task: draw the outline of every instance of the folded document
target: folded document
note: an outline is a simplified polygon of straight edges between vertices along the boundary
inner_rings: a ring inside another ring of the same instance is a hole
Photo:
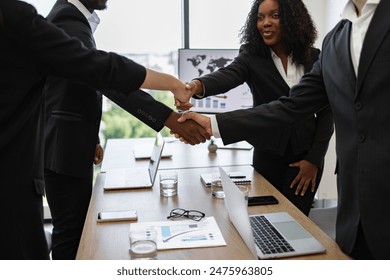
[[[145,222],[132,223],[130,226],[130,231],[135,230],[133,231],[145,229],[152,227],[157,230],[157,246],[158,250],[172,249],[177,248],[190,248],[203,247],[222,246],[226,246],[226,243],[216,222],[214,217],[207,217],[200,221],[185,220],[175,221]]]

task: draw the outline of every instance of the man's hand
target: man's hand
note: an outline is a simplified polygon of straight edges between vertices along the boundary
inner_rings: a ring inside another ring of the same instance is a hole
[[[104,154],[102,146],[100,144],[96,144],[95,153],[93,163],[96,165],[101,163],[103,159],[103,154]]]
[[[201,143],[203,143],[210,138],[211,135],[201,126],[194,121],[190,120],[184,122],[178,122],[178,120],[182,115],[176,112],[172,112],[164,124],[170,129],[172,134],[180,135],[182,141],[194,145]]]
[[[180,118],[179,117],[178,122],[185,122],[191,119],[192,120],[193,120],[199,124],[206,130],[207,134],[211,136],[212,134],[211,123],[210,118],[204,115],[199,114],[194,112],[187,112],[189,113],[182,114]],[[178,134],[181,136],[183,135]]]
[[[318,170],[318,167],[315,165],[306,160],[303,160],[298,162],[290,164],[290,167],[298,167],[300,170],[298,174],[292,183],[290,187],[291,188],[295,187],[296,185],[295,195],[299,195],[304,196],[306,192],[309,187],[311,188],[311,192],[315,192],[316,182],[316,178]]]

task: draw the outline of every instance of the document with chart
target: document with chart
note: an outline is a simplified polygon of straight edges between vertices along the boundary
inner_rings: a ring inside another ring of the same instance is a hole
[[[157,240],[157,246],[158,250],[172,249],[177,248],[190,248],[203,247],[226,246],[226,243],[214,217],[207,217],[200,221],[185,220],[175,221],[145,222],[131,223],[130,230],[138,231],[152,227],[156,229],[158,237]]]

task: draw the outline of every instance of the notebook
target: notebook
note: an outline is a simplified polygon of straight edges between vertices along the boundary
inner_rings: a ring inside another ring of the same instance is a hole
[[[153,152],[153,147],[149,145],[138,145],[134,147],[134,158],[137,160],[146,160],[150,159]],[[169,158],[173,156],[173,154],[165,148],[162,153],[161,158]]]
[[[223,168],[219,167],[223,187],[225,194],[225,201],[229,216],[231,221],[248,247],[251,251],[253,255],[261,259],[279,258],[311,254],[321,253],[325,252],[325,248],[291,216],[285,212],[278,212],[266,214],[261,214],[248,216],[248,211],[245,199],[241,192],[228,175]],[[268,235],[273,239],[281,239],[279,249],[276,245],[273,245],[274,241],[266,241]],[[263,224],[264,230],[260,230],[258,224]]]
[[[165,142],[163,138],[160,133],[157,133],[153,147],[153,151],[149,160],[149,165],[144,167],[137,167],[123,168],[113,169],[107,170],[106,175],[104,186],[104,190],[118,190],[138,188],[149,188],[153,186],[156,176],[161,158],[162,153]]]
[[[214,142],[218,147],[218,149],[223,149],[242,150],[250,150],[254,147],[252,145],[245,141],[236,142],[231,144],[225,145],[224,146],[223,142],[221,138],[216,138],[215,137]]]
[[[242,185],[246,185],[251,184],[251,179],[247,178],[245,174],[242,174],[238,172],[232,172],[228,174],[235,184]],[[200,176],[201,181],[205,187],[210,187],[212,183],[212,173],[201,173]]]

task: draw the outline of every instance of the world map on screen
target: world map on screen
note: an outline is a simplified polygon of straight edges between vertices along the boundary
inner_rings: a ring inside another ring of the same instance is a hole
[[[205,55],[201,54],[203,55],[196,55],[187,59],[188,63],[189,61],[193,67],[197,70],[199,74],[198,77],[202,76],[202,75],[207,73],[204,72],[211,73],[220,68],[224,67],[228,65],[228,62],[230,62],[234,59],[223,57],[216,58],[212,57],[207,56],[209,55]]]
[[[235,58],[238,54],[238,49],[179,49],[179,79],[183,81],[190,81],[193,79],[215,72],[224,67],[228,66]],[[234,88],[227,92],[221,92],[221,94],[206,97],[202,99],[197,99],[191,98],[190,102],[193,104],[192,110],[199,112],[210,113],[217,113],[240,109],[251,108],[253,103],[252,99],[252,95],[248,86],[244,83]]]

